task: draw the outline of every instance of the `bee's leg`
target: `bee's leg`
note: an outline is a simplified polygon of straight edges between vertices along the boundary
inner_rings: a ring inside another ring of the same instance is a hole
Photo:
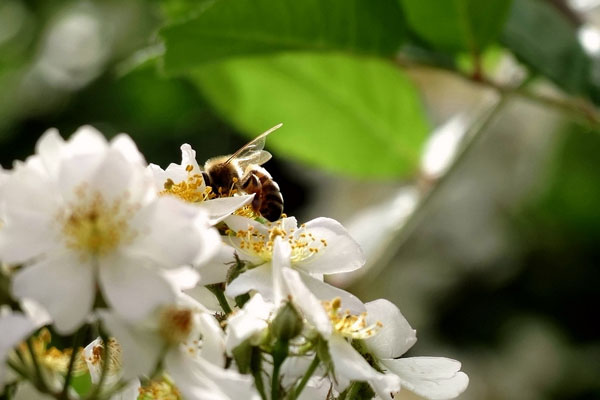
[[[250,173],[242,184],[241,186],[244,191],[249,194],[255,194],[252,203],[252,207],[255,212],[259,213],[260,211],[262,201],[261,196],[262,184],[258,176],[254,173]]]

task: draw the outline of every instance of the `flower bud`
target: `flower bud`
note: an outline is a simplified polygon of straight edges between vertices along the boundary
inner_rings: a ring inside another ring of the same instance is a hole
[[[272,330],[273,334],[277,339],[287,341],[297,336],[302,331],[303,325],[303,320],[301,316],[291,303],[287,302],[279,311],[272,323]]]

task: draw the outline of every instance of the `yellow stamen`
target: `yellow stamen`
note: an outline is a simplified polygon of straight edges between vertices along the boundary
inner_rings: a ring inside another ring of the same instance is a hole
[[[373,336],[381,329],[382,325],[379,321],[368,326],[366,322],[367,313],[365,312],[358,315],[352,315],[349,310],[341,311],[341,299],[338,297],[330,301],[323,301],[322,303],[329,316],[335,331],[345,337],[356,339],[365,339]]]

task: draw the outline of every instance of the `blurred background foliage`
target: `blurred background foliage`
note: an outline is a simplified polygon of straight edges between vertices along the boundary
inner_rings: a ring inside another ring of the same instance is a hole
[[[197,150],[199,160],[234,151],[248,139],[282,121],[285,127],[269,137],[267,146],[275,156],[266,166],[283,189],[287,213],[302,220],[330,215],[345,224],[365,249],[369,260],[367,273],[336,277],[335,281],[368,300],[384,296],[397,304],[420,335],[414,354],[446,355],[460,360],[472,383],[462,399],[600,399],[600,332],[597,307],[600,282],[600,123],[600,0],[327,0],[106,0],[102,1],[4,0],[0,1],[0,162],[4,168],[32,153],[35,142],[44,130],[54,125],[66,136],[83,124],[92,124],[109,136],[121,131],[131,134],[149,161],[165,166],[180,159],[179,146],[186,141]]]

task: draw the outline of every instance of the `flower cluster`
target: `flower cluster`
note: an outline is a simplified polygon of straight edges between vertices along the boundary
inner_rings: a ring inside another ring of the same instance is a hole
[[[182,164],[170,164],[165,170],[146,162],[128,135],[118,135],[109,142],[92,127],[84,126],[65,142],[54,129],[47,131],[37,143],[35,154],[8,170],[0,170],[0,299],[6,299],[0,309],[0,392],[21,399],[273,399],[390,399],[404,389],[429,399],[452,399],[464,391],[469,381],[458,361],[439,357],[401,357],[416,341],[415,332],[394,304],[382,299],[364,304],[352,294],[324,282],[325,275],[357,270],[366,263],[362,251],[339,222],[321,217],[301,224],[287,215],[272,223],[247,211],[256,195],[233,190],[228,196],[214,196],[189,144],[182,145]],[[62,345],[53,346],[52,333],[60,335]]]

